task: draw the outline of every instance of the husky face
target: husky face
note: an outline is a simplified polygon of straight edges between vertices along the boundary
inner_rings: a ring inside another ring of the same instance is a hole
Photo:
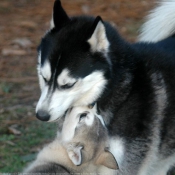
[[[53,19],[54,21],[54,28],[49,31],[43,38],[39,47],[38,66],[38,73],[41,91],[41,96],[37,105],[36,110],[37,118],[43,121],[54,121],[63,116],[67,109],[73,106],[84,105],[88,105],[98,100],[105,88],[110,76],[110,62],[107,56],[109,48],[109,43],[106,34],[104,25],[100,17],[95,18],[89,17],[77,17],[69,19],[61,6],[60,1],[56,1],[54,7]]]

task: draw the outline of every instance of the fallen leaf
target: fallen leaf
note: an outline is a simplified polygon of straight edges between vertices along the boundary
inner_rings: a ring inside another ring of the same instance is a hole
[[[6,143],[12,146],[16,145],[15,144],[14,142],[10,141],[5,141]]]
[[[25,38],[18,38],[14,40],[13,39],[12,44],[16,44],[24,48],[27,48],[32,46],[32,43],[29,39]]]
[[[21,132],[18,130],[12,125],[13,126],[8,127],[9,134],[10,133],[16,135],[21,135]]]
[[[2,51],[2,55],[5,56],[13,55],[20,56],[26,55],[28,53],[24,50],[19,50],[7,48],[4,48]]]

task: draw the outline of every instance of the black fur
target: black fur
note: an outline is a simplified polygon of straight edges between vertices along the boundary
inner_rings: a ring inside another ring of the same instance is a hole
[[[58,175],[60,174],[69,175],[70,173],[66,168],[60,165],[53,163],[47,163],[46,165],[36,166],[38,167],[34,168],[30,171],[24,174],[37,175],[35,174],[40,175],[45,175],[43,174],[47,175],[45,174],[50,175]]]

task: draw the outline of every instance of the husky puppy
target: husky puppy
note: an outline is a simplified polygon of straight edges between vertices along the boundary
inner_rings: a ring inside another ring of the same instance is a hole
[[[109,150],[108,137],[107,130],[104,124],[102,117],[96,114],[94,109],[90,109],[87,107],[76,107],[69,110],[66,115],[63,125],[61,133],[59,131],[57,138],[53,142],[48,145],[39,153],[37,159],[24,171],[27,173],[63,173],[67,174],[72,173],[89,173],[98,174],[98,173],[106,175],[114,174],[118,173],[114,170],[119,169],[116,161],[112,154],[107,150]]]
[[[36,112],[37,118],[43,121],[54,121],[61,117],[72,106],[90,105],[96,101],[99,114],[103,117],[110,136],[110,150],[115,157],[120,167],[119,172],[120,175],[165,175],[169,168],[175,164],[175,112],[174,108],[175,100],[175,39],[173,36],[175,32],[174,25],[175,21],[170,14],[160,13],[160,7],[153,11],[160,15],[152,20],[156,23],[155,28],[164,25],[160,21],[164,19],[173,23],[161,28],[166,30],[167,34],[162,36],[159,31],[155,34],[161,41],[153,43],[140,42],[133,44],[126,42],[110,24],[104,21],[99,17],[92,17],[82,16],[69,18],[61,5],[60,1],[56,0],[54,5],[53,20],[54,28],[49,31],[43,38],[39,47],[38,66],[38,73],[42,93],[36,108]],[[175,1],[169,1],[170,5],[166,13],[172,12]],[[167,3],[161,3],[162,9]],[[171,26],[171,32],[166,28]],[[173,19],[161,18],[168,17]]]

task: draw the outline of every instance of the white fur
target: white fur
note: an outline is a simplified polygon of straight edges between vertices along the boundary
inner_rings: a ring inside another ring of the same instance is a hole
[[[38,54],[38,64],[37,69],[38,73],[39,83],[41,91],[42,91],[44,86],[45,86],[45,83],[43,78],[41,74],[40,66],[41,64],[41,50]]]
[[[117,137],[116,138],[114,137],[112,138],[110,138],[110,142],[109,143],[110,147],[109,148],[110,152],[114,155],[115,159],[116,159],[119,166],[119,169],[122,164],[124,156],[125,149],[124,147],[124,143],[122,139]]]
[[[43,88],[41,96],[36,107],[36,112],[39,110],[48,111],[46,110],[44,109],[46,108],[47,110],[48,103],[47,105],[47,101],[44,100],[46,99],[48,92],[48,86],[45,86],[45,88]]]
[[[101,52],[105,51],[105,53],[108,49],[109,47],[109,42],[107,38],[105,29],[104,24],[100,21],[99,21],[94,32],[91,37],[88,41],[88,42],[91,46],[91,48],[92,52],[96,52],[97,51]]]
[[[147,18],[147,22],[143,25],[141,29],[141,33],[139,39],[140,41],[144,41],[153,42],[159,41],[168,37],[175,33],[175,1],[173,0],[169,0],[167,1],[165,0],[160,2],[159,6],[152,10],[153,11],[149,14]]]
[[[59,76],[57,80],[59,86],[66,85],[66,84],[70,84],[70,85],[76,82],[76,79],[71,77],[70,73],[68,69],[64,69],[60,75]]]
[[[51,76],[51,67],[49,62],[47,61],[45,61],[44,65],[40,68],[41,74],[43,77],[44,78],[48,81],[50,80]]]
[[[44,78],[48,81],[50,80],[51,76],[51,69],[50,64],[47,60],[41,68],[41,50],[38,54],[38,65],[37,69],[38,73],[39,83],[41,91],[44,89],[45,84],[45,80],[42,78]]]
[[[48,111],[51,117],[49,121],[53,121],[64,115],[65,111],[72,106],[82,106],[82,105],[86,106],[94,102],[101,94],[106,84],[106,80],[103,75],[103,72],[99,71],[95,71],[97,72],[94,72],[82,79],[77,79],[76,83],[72,88],[63,90],[56,89],[52,95],[52,92],[49,96],[44,94],[45,95],[41,94],[41,97],[37,105],[36,112],[39,110],[43,110]],[[58,83],[63,83],[64,78],[60,78]],[[45,86],[42,93],[46,93],[45,88],[47,88],[47,86]],[[61,77],[66,77],[61,75],[64,73],[60,73]],[[72,78],[68,78],[68,80],[72,80]],[[47,103],[48,104],[47,106],[43,105]]]
[[[38,63],[40,66],[41,62],[41,51],[39,51],[38,54]]]
[[[38,69],[38,73],[39,83],[41,91],[43,91],[43,90],[45,86],[45,82],[40,72],[40,69]]]

